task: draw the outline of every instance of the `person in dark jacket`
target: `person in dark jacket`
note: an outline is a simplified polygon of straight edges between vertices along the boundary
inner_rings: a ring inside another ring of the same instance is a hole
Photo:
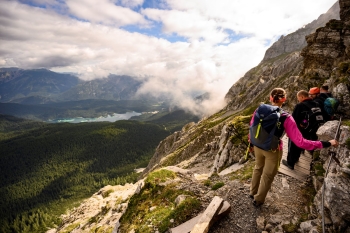
[[[323,85],[322,87],[321,85],[319,97],[325,100],[325,99],[329,97],[333,97],[332,93],[330,93],[328,89],[329,89],[328,86],[329,85]]]
[[[323,109],[323,112],[324,120],[327,121],[331,120],[331,116],[328,115],[324,110],[324,101],[329,97],[333,97],[332,92],[331,94],[328,90],[328,86],[327,85],[323,85],[320,89],[320,93],[317,98],[316,101],[321,102],[323,106],[322,111]]]
[[[311,121],[314,119],[310,119],[307,122],[305,118],[305,113],[310,111],[311,108],[319,107],[319,104],[313,101],[308,92],[304,90],[302,90],[297,93],[298,104],[294,108],[292,115],[296,123],[299,130],[304,138],[310,140],[317,140],[316,132],[318,128],[318,125],[315,129],[316,125],[310,132],[310,127],[316,123]],[[295,165],[299,160],[301,153],[305,150],[294,144],[290,139],[288,142],[288,151],[287,160],[282,160],[282,164],[293,170]]]
[[[319,95],[320,93],[320,88],[318,87],[313,87],[309,89],[309,97],[311,97],[313,99]]]
[[[321,109],[324,120],[326,121],[330,120],[330,116],[325,112],[324,107],[324,102],[326,98],[331,97],[332,97],[332,94],[328,92],[328,86],[324,85],[321,88],[321,89],[317,87],[314,87],[309,90],[309,95],[312,99],[315,102],[319,104],[319,106]]]

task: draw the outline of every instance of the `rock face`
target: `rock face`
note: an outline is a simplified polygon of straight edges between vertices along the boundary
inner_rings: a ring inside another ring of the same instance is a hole
[[[328,172],[323,182],[324,190],[324,210],[322,210],[322,188],[319,189],[314,202],[317,208],[319,213],[324,212],[326,218],[330,219],[333,225],[333,229],[339,232],[343,232],[348,228],[350,221],[350,175],[343,171],[348,168],[350,163],[350,152],[346,145],[346,141],[350,138],[350,126],[341,126],[341,132],[339,138],[340,147],[334,152],[336,152],[335,157],[339,160],[339,164],[335,162],[335,159],[330,161],[329,151],[321,150],[321,157],[324,162],[324,170],[327,170],[329,164]],[[328,140],[334,137],[338,121],[331,121],[326,123],[323,127],[318,130],[317,134],[321,140]]]
[[[257,107],[258,103],[261,102],[267,101],[270,90],[277,84],[281,87],[291,90],[293,86],[296,89],[301,87],[298,82],[299,76],[298,76],[302,69],[303,59],[300,55],[299,50],[285,55],[279,59],[273,59],[261,62],[258,66],[249,71],[231,87],[225,97],[225,98],[228,103],[225,109],[228,111],[236,111],[251,106]]]
[[[305,76],[313,78],[328,78],[332,75],[332,71],[337,67],[339,63],[348,61],[350,54],[349,45],[350,47],[350,17],[348,11],[348,7],[349,1],[345,0],[339,0],[340,10],[340,20],[333,19],[328,22],[325,27],[317,29],[315,33],[308,35],[306,38],[308,46],[303,49],[301,54],[304,58],[304,68],[302,74]]]
[[[117,232],[119,224],[119,220],[127,208],[129,198],[140,190],[144,181],[141,180],[134,184],[127,184],[123,186],[119,185],[115,186],[106,186],[101,189],[90,198],[82,202],[79,207],[73,209],[69,213],[62,217],[62,223],[60,227],[56,229],[52,229],[46,233],[66,232],[79,233],[95,231],[104,232]]]
[[[323,26],[331,19],[340,19],[339,14],[339,4],[337,1],[326,13],[321,15],[318,19],[306,25],[302,28],[297,30],[297,31],[285,36],[281,36],[281,38],[276,42],[266,51],[263,61],[265,61],[278,56],[285,53],[291,53],[289,52],[299,51],[307,45],[305,38],[308,35],[314,32],[318,28]]]

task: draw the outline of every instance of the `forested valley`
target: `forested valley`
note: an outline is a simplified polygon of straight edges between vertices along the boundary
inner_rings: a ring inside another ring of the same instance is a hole
[[[161,126],[150,123],[126,120],[112,122],[101,122],[72,124],[68,123],[50,124],[18,118],[0,114],[0,232],[45,232],[49,227],[59,223],[59,216],[68,209],[78,205],[81,200],[90,196],[104,186],[122,184],[135,181],[138,175],[132,171],[136,168],[145,167],[160,141],[170,134]]]

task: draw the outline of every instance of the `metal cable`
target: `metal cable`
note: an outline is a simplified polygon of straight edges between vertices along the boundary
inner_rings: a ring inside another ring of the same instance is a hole
[[[322,188],[321,209],[322,207],[322,225],[323,233],[325,233],[325,225],[324,208],[324,200],[325,184],[326,184],[325,181],[330,165],[331,162],[334,155],[335,156],[339,151],[340,147],[339,146],[337,152],[334,152],[335,149],[332,149],[334,150],[330,152],[331,154],[331,156],[328,163],[324,178],[324,180]],[[335,138],[335,141],[340,130],[340,126],[341,120],[342,117],[340,115],[340,118],[334,140]]]

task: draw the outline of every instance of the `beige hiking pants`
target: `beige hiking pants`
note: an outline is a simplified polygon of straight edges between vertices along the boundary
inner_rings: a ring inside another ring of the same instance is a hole
[[[259,204],[264,203],[267,194],[270,188],[275,176],[277,173],[281,158],[282,158],[282,150],[277,150],[276,152],[266,151],[254,146],[254,152],[256,159],[256,163],[253,172],[250,191],[250,195],[254,195],[254,200]]]

